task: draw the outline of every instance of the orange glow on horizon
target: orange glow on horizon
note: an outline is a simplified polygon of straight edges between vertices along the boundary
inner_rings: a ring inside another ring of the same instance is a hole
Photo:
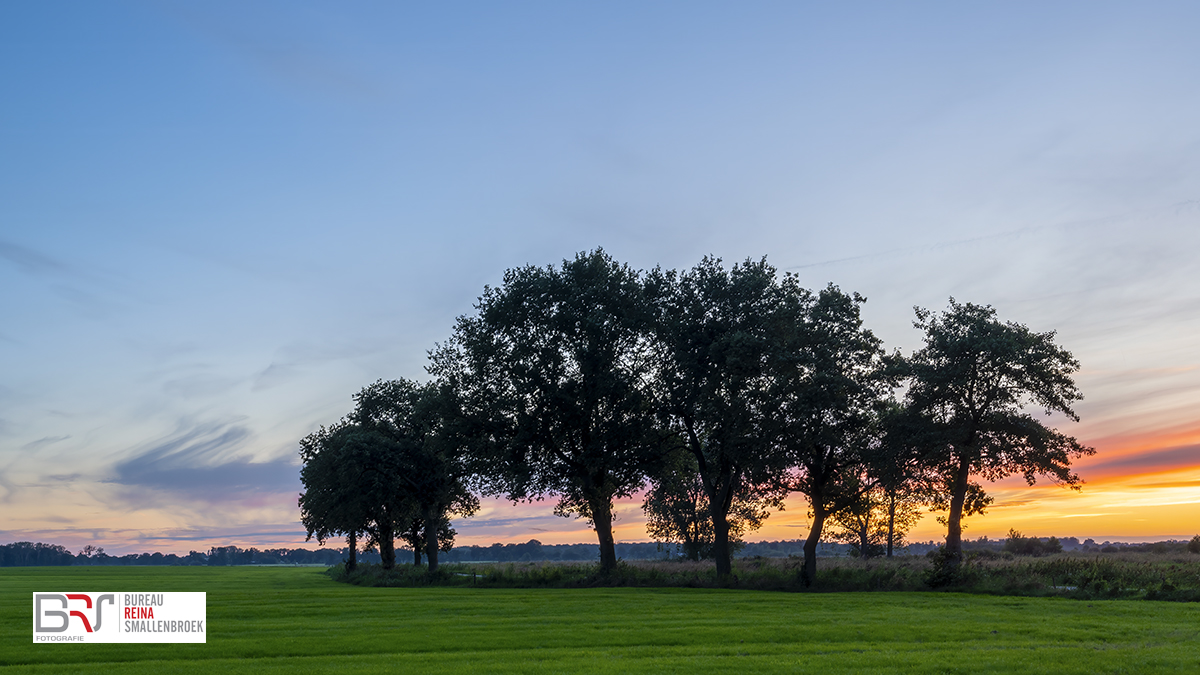
[[[1017,475],[984,487],[996,500],[986,514],[966,519],[964,537],[1003,538],[1011,527],[1028,536],[1053,536],[1117,540],[1189,539],[1200,531],[1200,425],[1180,425],[1151,435],[1117,435],[1083,441],[1097,447],[1097,455],[1078,461],[1074,467],[1086,482],[1076,492],[1041,480],[1030,487]],[[185,554],[189,550],[207,551],[210,546],[317,548],[316,541],[305,542],[292,494],[264,494],[215,509],[206,503],[203,512],[177,508],[169,510],[147,506],[118,514],[99,508],[103,496],[75,490],[62,504],[69,512],[91,514],[71,517],[71,530],[64,530],[65,515],[42,508],[38,513],[10,513],[9,539],[64,544],[74,552],[90,542],[116,554],[147,551]],[[534,538],[546,544],[595,543],[595,534],[586,521],[552,516],[554,500],[514,505],[502,499],[484,499],[480,512],[470,519],[456,519],[458,545],[521,543]],[[808,505],[802,496],[793,495],[782,510],[772,513],[762,528],[748,536],[750,541],[804,539],[809,531]],[[615,503],[614,535],[619,542],[648,542],[640,495]],[[211,536],[189,537],[188,522],[213,516],[228,523],[249,516],[257,522],[277,524],[245,536],[225,528],[209,530]],[[946,533],[934,514],[926,513],[908,537],[910,541],[941,541]],[[345,542],[329,541],[326,547],[343,547]],[[1138,456],[1145,456],[1146,464],[1139,467]]]

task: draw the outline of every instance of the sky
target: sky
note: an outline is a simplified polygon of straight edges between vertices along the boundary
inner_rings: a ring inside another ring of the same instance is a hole
[[[298,439],[351,411],[353,393],[379,378],[424,378],[427,353],[509,267],[552,264],[597,246],[638,269],[690,267],[707,254],[731,262],[762,257],[815,289],[830,283],[867,296],[863,319],[891,350],[920,348],[912,307],[945,309],[949,299],[995,306],[1000,318],[1050,332],[1080,360],[1081,422],[1049,421],[1098,451],[1076,464],[1083,491],[1012,479],[986,486],[997,500],[986,516],[968,518],[966,536],[1047,535],[1130,541],[1189,538],[1200,530],[1200,114],[1200,5],[1191,2],[903,3],[510,2],[506,3],[143,2],[0,4],[0,540],[102,546],[111,553],[305,545],[298,513]],[[552,503],[513,504],[491,498],[475,518],[456,522],[460,544],[594,542],[585,522],[552,516]],[[795,539],[807,535],[806,505],[796,497],[752,539]],[[617,540],[646,541],[638,500],[618,503]],[[930,515],[912,533],[920,541],[945,534]]]

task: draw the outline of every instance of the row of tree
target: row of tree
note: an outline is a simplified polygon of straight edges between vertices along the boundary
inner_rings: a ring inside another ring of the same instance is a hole
[[[500,287],[486,287],[472,315],[460,317],[451,338],[431,351],[430,382],[380,381],[359,392],[352,414],[302,440],[302,519],[311,537],[346,536],[352,551],[360,538],[378,546],[385,565],[394,564],[393,539],[399,536],[436,569],[438,552],[452,543],[451,517],[472,515],[481,493],[519,501],[557,497],[556,514],[585,517],[597,533],[602,570],[617,563],[612,530],[614,500],[648,489],[644,506],[653,538],[680,543],[690,557],[713,557],[719,574],[729,574],[736,543],[796,491],[808,498],[812,525],[804,547],[804,580],[815,577],[817,547],[831,521],[868,556],[882,546],[889,554],[924,506],[946,511],[946,565],[956,566],[962,558],[962,517],[982,511],[990,501],[980,482],[1020,473],[1032,484],[1039,475],[1077,489],[1081,481],[1070,469],[1071,460],[1094,451],[1036,420],[1029,407],[1077,419],[1071,405],[1081,397],[1072,380],[1079,363],[1048,334],[997,319],[993,308],[954,302],[941,314],[918,309],[915,326],[925,333],[925,347],[908,356],[887,352],[859,316],[864,298],[831,285],[814,293],[761,260],[726,267],[709,257],[690,270],[637,272],[597,249],[556,266],[509,269]]]

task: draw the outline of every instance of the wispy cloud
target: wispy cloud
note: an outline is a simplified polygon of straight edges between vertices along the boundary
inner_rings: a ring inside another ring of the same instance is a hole
[[[35,250],[4,240],[0,240],[0,259],[5,260],[24,273],[34,275],[70,275],[75,273],[74,269],[59,261]]]
[[[206,422],[183,427],[169,438],[163,439],[115,465],[112,482],[131,487],[143,487],[178,495],[215,501],[262,492],[290,491],[298,487],[298,470],[289,458],[263,462],[251,461],[241,454],[253,434],[246,426],[232,422],[220,423]]]
[[[60,442],[71,438],[70,434],[60,436],[47,436],[27,443],[21,446],[21,450],[35,450],[45,446]]]
[[[1200,468],[1200,445],[1187,446],[1140,452],[1121,456],[1113,459],[1088,466],[1088,474],[1093,475],[1115,474],[1126,477],[1142,473],[1153,473],[1167,469]]]

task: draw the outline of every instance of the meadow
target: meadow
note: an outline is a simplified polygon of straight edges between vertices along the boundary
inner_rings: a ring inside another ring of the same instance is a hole
[[[320,568],[194,567],[0,568],[0,673],[316,673],[420,672],[425,673],[683,673],[702,672],[805,673],[1000,673],[1023,672],[1090,673],[1200,672],[1200,606],[1193,603],[899,592],[849,593],[793,593],[701,588],[549,588],[531,589],[460,587],[384,588],[335,583]],[[48,645],[31,643],[30,593],[60,591],[207,591],[209,640],[204,645]]]

